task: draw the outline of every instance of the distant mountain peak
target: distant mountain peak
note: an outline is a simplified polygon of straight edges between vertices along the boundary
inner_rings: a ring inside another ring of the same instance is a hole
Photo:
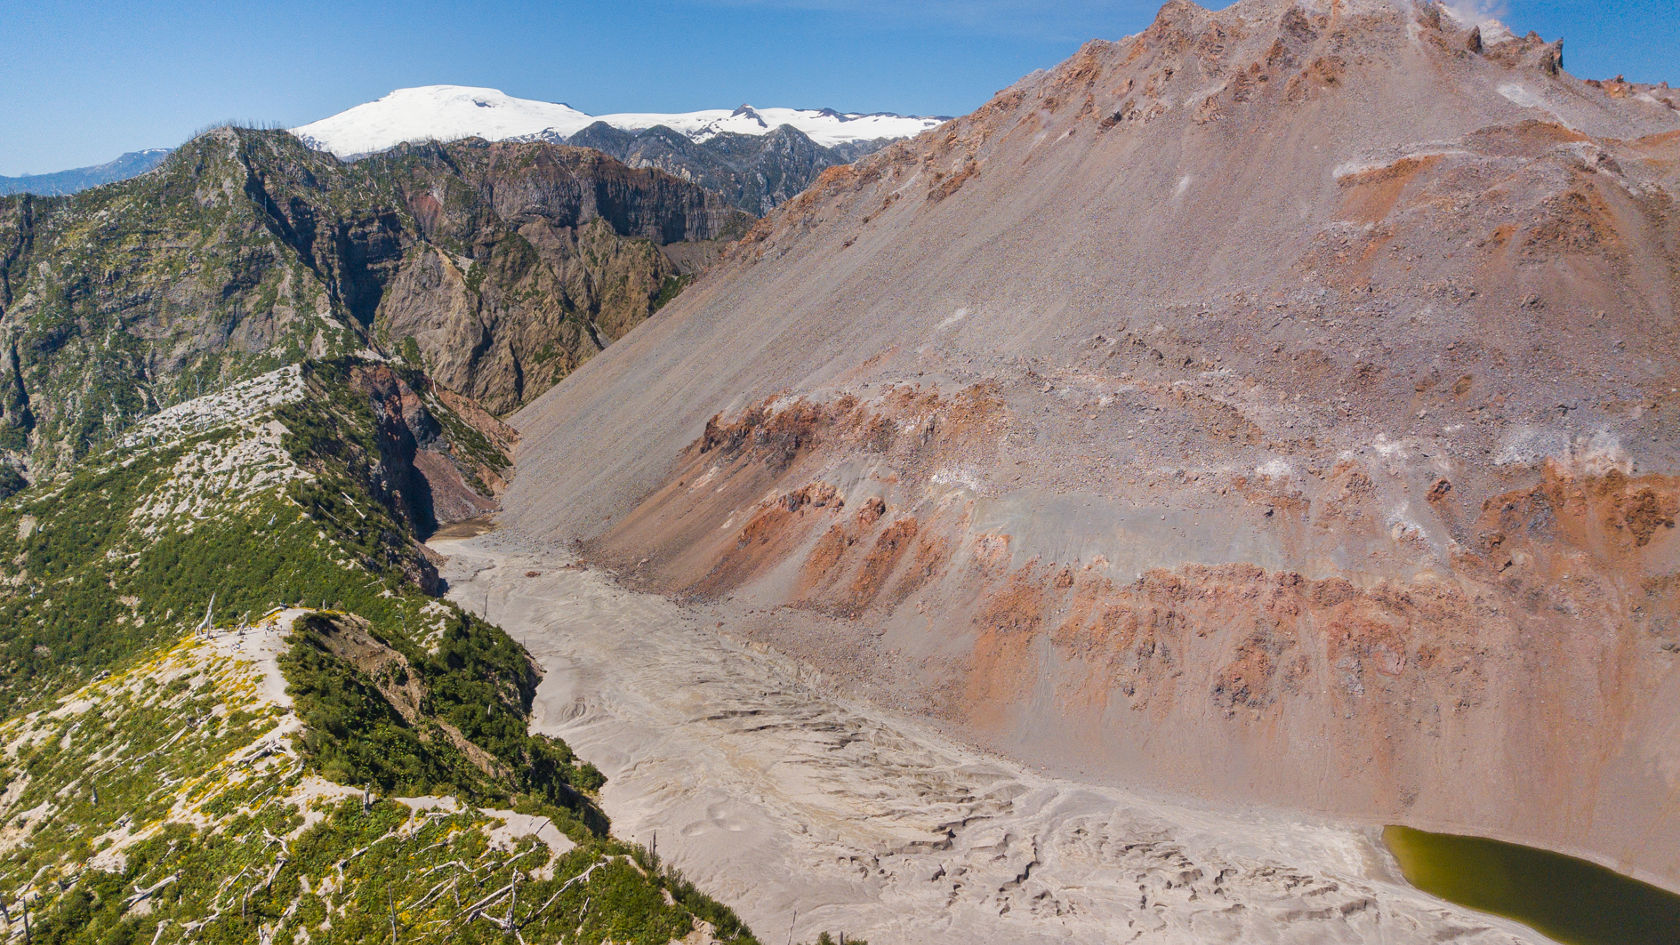
[[[433,85],[395,90],[377,100],[359,105],[332,116],[291,130],[310,147],[349,157],[380,151],[405,142],[480,137],[491,140],[567,137],[599,122],[620,130],[639,131],[662,125],[698,142],[723,134],[763,135],[783,125],[791,126],[819,144],[830,147],[874,140],[910,137],[940,124],[943,119],[886,113],[852,114],[829,109],[758,108],[745,103],[734,109],[712,109],[681,113],[627,113],[593,116],[564,104],[517,98],[496,89],[450,85]]]
[[[98,185],[126,179],[150,170],[162,162],[172,150],[167,148],[150,148],[126,153],[109,162],[102,164],[49,173],[8,177],[0,176],[0,195],[16,193],[30,193],[40,195],[61,195],[74,193]]]

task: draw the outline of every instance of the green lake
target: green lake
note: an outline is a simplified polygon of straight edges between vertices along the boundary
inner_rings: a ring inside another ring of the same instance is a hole
[[[1426,832],[1399,826],[1386,827],[1382,837],[1396,857],[1407,880],[1421,890],[1460,905],[1512,919],[1567,945],[1675,945],[1680,942],[1680,896],[1581,859],[1540,849],[1483,838]]]

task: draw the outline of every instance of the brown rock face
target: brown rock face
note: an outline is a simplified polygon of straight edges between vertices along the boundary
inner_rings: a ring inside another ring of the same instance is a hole
[[[1372,0],[1246,0],[1218,14],[1175,1],[1138,37],[1089,44],[1062,66],[1009,88],[974,114],[824,177],[759,225],[672,307],[513,418],[524,436],[505,517],[517,531],[571,540],[642,585],[708,600],[747,632],[814,661],[867,696],[939,718],[982,742],[1065,770],[1575,848],[1680,885],[1680,473],[1680,114],[1658,90],[1616,88],[1568,76],[1557,44],[1472,33],[1439,8]]]
[[[751,218],[701,188],[658,171],[633,169],[597,152],[545,143],[472,143],[408,147],[364,160],[372,174],[389,174],[397,183],[397,200],[412,219],[413,232],[402,232],[378,269],[370,318],[374,332],[400,343],[411,338],[423,363],[440,381],[500,413],[515,409],[641,322],[690,274],[707,263],[722,240],[742,230]]]

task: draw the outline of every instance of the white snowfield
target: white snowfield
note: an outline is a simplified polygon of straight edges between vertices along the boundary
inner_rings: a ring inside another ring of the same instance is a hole
[[[308,146],[346,157],[378,152],[404,142],[431,140],[451,141],[475,136],[490,140],[569,136],[598,121],[629,132],[664,125],[699,142],[726,133],[761,135],[787,124],[824,146],[879,139],[910,137],[941,124],[944,119],[883,114],[842,114],[829,109],[762,108],[712,109],[686,113],[632,113],[592,116],[566,105],[516,98],[495,89],[439,85],[396,90],[376,101],[359,105],[333,116],[290,130]]]

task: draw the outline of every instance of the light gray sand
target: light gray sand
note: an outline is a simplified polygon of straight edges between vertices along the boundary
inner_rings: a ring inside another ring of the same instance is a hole
[[[562,737],[610,778],[601,800],[620,837],[656,845],[661,856],[737,910],[765,942],[807,941],[825,928],[867,938],[873,945],[989,942],[1358,943],[1466,942],[1487,945],[1545,941],[1527,930],[1451,907],[1395,882],[1390,862],[1367,831],[1263,810],[1214,810],[1045,777],[950,742],[907,722],[836,699],[791,661],[733,643],[669,600],[623,589],[596,571],[567,569],[564,556],[516,549],[504,535],[434,541],[446,555],[451,599],[501,625],[536,656],[544,671],[533,722],[540,731]]]

